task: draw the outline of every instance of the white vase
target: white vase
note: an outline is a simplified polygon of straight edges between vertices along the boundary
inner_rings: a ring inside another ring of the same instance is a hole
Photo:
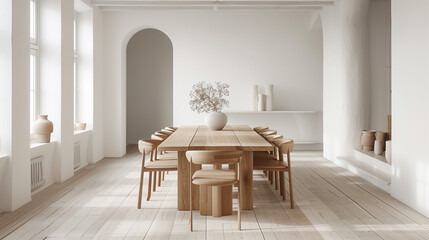
[[[266,111],[273,111],[273,89],[274,85],[273,84],[269,84],[265,86],[266,102]]]
[[[210,130],[221,130],[226,126],[227,122],[227,116],[225,113],[221,112],[211,112],[207,114],[205,118],[205,121],[207,125]]]
[[[257,111],[258,109],[258,94],[259,90],[258,85],[252,85],[251,100],[251,111]]]
[[[35,136],[35,142],[40,143],[49,143],[50,141],[51,134],[53,131],[53,123],[47,119],[49,115],[39,115],[37,120],[34,122],[33,127],[33,132]]]
[[[384,145],[382,140],[375,140],[374,145],[374,153],[378,155],[382,155],[383,151]]]
[[[391,140],[387,140],[389,141],[386,141],[386,149],[385,154],[386,160],[388,164],[391,164],[392,160],[391,145]]]
[[[266,96],[263,94],[258,94],[258,111],[265,111],[266,107]]]

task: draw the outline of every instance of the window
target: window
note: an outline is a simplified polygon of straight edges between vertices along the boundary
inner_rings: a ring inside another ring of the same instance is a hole
[[[32,126],[37,117],[39,113],[39,95],[38,97],[39,91],[39,42],[38,35],[39,27],[38,0],[30,0],[30,128],[32,131]]]
[[[73,95],[74,97],[74,120],[75,124],[78,120],[77,115],[77,63],[78,59],[77,48],[77,14],[75,11],[74,18],[74,70],[73,68],[74,74],[74,85],[73,89],[74,89]]]

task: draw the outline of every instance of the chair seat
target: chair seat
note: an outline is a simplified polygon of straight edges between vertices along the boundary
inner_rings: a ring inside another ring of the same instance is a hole
[[[253,152],[253,156],[254,160],[256,158],[262,158],[269,157],[276,158],[271,154],[270,154],[266,151],[255,151],[257,152]],[[267,156],[268,155],[270,156]]]
[[[194,173],[194,174],[192,178],[192,183],[198,185],[217,186],[221,186],[232,185],[238,182],[236,178],[235,173],[234,171],[216,170],[199,170]]]
[[[158,153],[157,155],[157,158],[160,160],[177,160],[178,158],[178,156],[177,152],[167,152],[162,154]]]
[[[275,156],[267,152],[254,152],[253,157],[254,161],[258,159],[269,160],[277,160]]]
[[[160,161],[152,161],[145,163],[145,164],[144,168],[154,170],[158,169],[162,170],[166,169],[171,170],[177,169],[178,167],[178,161],[176,160],[164,160]]]
[[[286,163],[282,161],[278,160],[272,155],[267,153],[268,154],[262,154],[259,156],[254,156],[253,163],[253,169],[256,170],[278,171],[288,171],[288,167]]]

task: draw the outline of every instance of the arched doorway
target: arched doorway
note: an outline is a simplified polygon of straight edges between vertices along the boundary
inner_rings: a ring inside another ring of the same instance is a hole
[[[126,113],[126,138],[127,144],[136,144],[139,139],[146,138],[150,138],[150,135],[166,126],[172,125],[173,119],[173,49],[172,44],[167,35],[160,31],[155,29],[145,29],[135,33],[128,43],[126,51],[126,80],[127,85],[126,90]]]

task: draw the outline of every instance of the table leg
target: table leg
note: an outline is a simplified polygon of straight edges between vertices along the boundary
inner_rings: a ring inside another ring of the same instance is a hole
[[[178,151],[178,179],[177,191],[178,189],[177,199],[178,203],[177,204],[178,210],[189,210],[190,204],[189,206],[190,200],[189,202],[190,190],[189,185],[190,181],[189,176],[190,172],[189,163],[185,155],[185,151]],[[196,185],[192,185],[192,190],[193,200],[192,198],[193,206],[193,210],[199,210],[199,187]],[[198,170],[202,167],[200,165],[193,165],[193,173]]]
[[[201,215],[210,216],[212,215],[212,187],[204,186],[200,186],[200,213]]]
[[[239,183],[240,181],[240,197],[241,209],[244,210],[252,210],[253,208],[253,152],[251,151],[247,151],[243,152],[243,158],[239,166],[240,176]]]
[[[219,217],[228,215],[232,215],[232,186],[214,187],[200,186],[200,215],[206,215],[215,217]],[[220,165],[214,165],[214,168],[219,170],[223,167]]]

